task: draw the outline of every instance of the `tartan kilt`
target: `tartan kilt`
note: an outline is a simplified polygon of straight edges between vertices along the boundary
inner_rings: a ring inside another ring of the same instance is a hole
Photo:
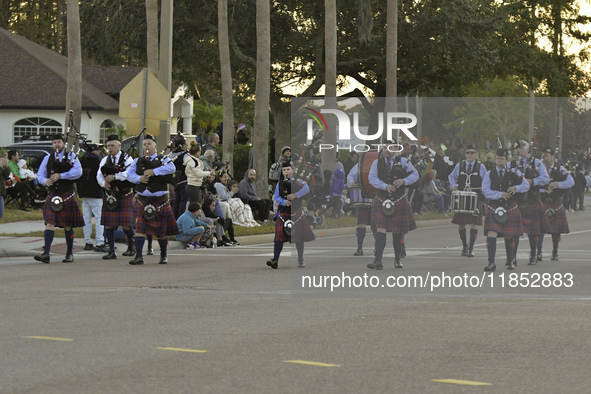
[[[373,205],[371,213],[371,220],[373,228],[377,229],[380,228],[386,229],[387,232],[400,233],[404,234],[416,229],[416,225],[410,203],[405,196],[396,202],[395,203],[395,214],[389,218],[382,213],[382,203],[386,198],[375,196],[373,201]]]
[[[505,235],[510,236],[519,236],[523,235],[523,229],[521,215],[516,203],[513,202],[507,209],[509,220],[504,224],[499,224],[494,219],[494,210],[498,205],[492,205],[494,208],[487,207],[486,212],[484,228],[484,233],[486,237],[489,232],[497,232],[497,236],[501,237]]]
[[[43,208],[43,213],[45,224],[50,224],[60,228],[69,227],[75,228],[84,226],[84,220],[79,207],[77,199],[75,195],[64,202],[64,207],[62,211],[58,213],[52,211],[50,207],[52,198],[58,194],[64,200],[72,195],[73,192],[61,193],[63,194],[50,193],[46,199]]]
[[[371,223],[371,213],[372,209],[370,208],[355,208],[354,211],[355,215],[357,218],[357,225],[370,225]]]
[[[479,214],[475,215],[468,213],[455,213],[452,219],[452,224],[464,225],[475,224],[479,226],[483,224],[483,214],[486,208],[483,201],[479,201],[478,204]]]
[[[170,235],[175,235],[179,233],[178,226],[169,202],[167,201],[165,205],[157,211],[157,218],[151,221],[147,221],[144,219],[142,214],[143,210],[143,205],[136,202],[136,209],[135,213],[137,217],[136,233],[142,234],[151,235],[157,238],[163,238]],[[161,205],[159,203],[154,205]]]
[[[103,197],[103,206],[101,216],[101,225],[108,227],[113,227],[115,228],[119,226],[124,227],[136,227],[136,210],[134,206],[134,201],[133,194],[131,194],[119,198],[119,205],[118,209],[114,211],[110,211],[105,208],[106,196]]]
[[[570,232],[568,224],[565,210],[561,199],[557,201],[549,202],[542,202],[544,210],[551,208],[555,210],[554,216],[552,220],[548,220],[550,225],[549,234],[565,234]]]
[[[298,210],[293,216],[293,220],[296,224],[292,230],[292,237],[288,237],[283,230],[284,228],[284,221],[290,220],[292,216],[289,210],[282,211],[280,210],[276,219],[275,226],[275,235],[274,242],[288,242],[292,243],[305,242],[309,242],[315,240],[315,235],[310,227],[306,218],[303,214],[302,210]]]
[[[545,209],[541,201],[537,201],[531,208],[532,212],[532,215],[526,216],[522,214],[522,218],[523,230],[525,233],[535,235],[549,233],[551,227],[547,217],[545,213]]]

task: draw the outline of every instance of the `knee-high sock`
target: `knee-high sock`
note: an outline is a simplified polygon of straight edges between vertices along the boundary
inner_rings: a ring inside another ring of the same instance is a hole
[[[127,230],[124,229],[124,233],[125,233],[127,237],[128,249],[133,249],[134,241],[134,230],[131,228],[130,228]],[[151,237],[149,240],[149,244],[151,247]]]
[[[478,230],[479,229],[471,229],[470,232],[470,238],[469,249],[472,250],[473,250],[474,245],[477,238]]]
[[[168,239],[166,238],[162,239],[158,239],[158,242],[161,249],[160,253],[161,257],[165,257],[167,255],[167,251]]]
[[[403,240],[402,234],[400,233],[393,233],[393,243],[395,254],[395,259],[398,260],[400,259],[401,252]]]
[[[514,236],[513,239],[514,246],[513,249],[513,258],[515,259],[516,257],[519,244],[519,236]]]
[[[113,228],[105,228],[105,235],[110,251],[114,253],[115,249],[114,235],[115,229]]]
[[[494,263],[495,259],[496,249],[496,242],[497,242],[495,237],[487,237],[488,261]]]
[[[544,234],[540,234],[538,237],[537,248],[537,253],[540,254],[542,253],[542,248],[543,244]]]
[[[459,229],[459,232],[460,238],[464,247],[467,247],[466,233],[466,229],[465,228],[463,229]]]
[[[513,253],[514,247],[514,243],[513,238],[505,238],[505,245],[507,257],[507,260],[508,262],[513,261],[515,255]]]
[[[530,247],[530,254],[531,256],[535,256],[536,255],[537,239],[537,235],[528,234],[528,236]]]
[[[297,244],[296,242],[296,246],[298,257],[298,262],[303,262],[304,244],[304,242],[298,242]]]
[[[278,262],[280,254],[283,248],[283,242],[277,241],[275,241],[274,244],[274,260]]]
[[[561,238],[559,233],[554,233],[552,234],[553,248],[553,254],[556,254],[558,250],[558,246],[561,239]]]
[[[45,230],[44,233],[44,241],[45,239],[44,252],[45,254],[49,254],[51,245],[53,241],[54,237],[54,230]]]
[[[143,257],[143,253],[142,251],[145,240],[145,237],[136,235],[135,238],[136,253],[136,257]]]
[[[376,261],[382,261],[383,254],[386,243],[386,233],[380,232],[376,232],[375,237]]]
[[[366,228],[364,227],[357,227],[356,235],[357,237],[358,250],[361,250],[363,247],[363,243],[366,233]]]
[[[73,249],[74,237],[74,230],[72,229],[68,230],[65,230],[65,238],[67,247],[67,251],[66,254],[72,254]]]

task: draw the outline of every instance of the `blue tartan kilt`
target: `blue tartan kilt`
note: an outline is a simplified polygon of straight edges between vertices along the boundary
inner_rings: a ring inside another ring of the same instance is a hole
[[[528,216],[522,215],[523,231],[528,234],[536,235],[550,232],[550,224],[546,215],[544,207],[541,201],[539,201],[534,204],[531,207],[532,214]]]
[[[136,210],[137,222],[136,233],[142,234],[151,235],[157,238],[163,238],[170,235],[175,235],[179,233],[178,226],[169,202],[166,202],[164,206],[157,210],[157,217],[151,221],[146,221],[143,217],[142,213],[144,208],[142,204],[136,203]],[[152,204],[157,207],[163,203]]]
[[[483,214],[485,211],[485,205],[483,201],[478,201],[478,207],[479,211],[477,215],[475,215],[468,213],[455,213],[452,219],[452,224],[465,225],[475,224],[479,226],[483,224]]]
[[[395,202],[395,214],[390,217],[385,216],[382,211],[382,202],[387,199],[376,196],[374,199],[371,214],[371,220],[373,228],[377,229],[381,228],[386,230],[387,232],[400,233],[404,234],[416,229],[416,224],[410,204],[406,196]]]
[[[119,202],[118,210],[110,211],[105,208],[106,197],[103,197],[103,206],[101,216],[101,225],[108,227],[113,227],[115,228],[119,226],[124,227],[136,227],[136,210],[134,206],[134,201],[133,194],[129,194],[129,195],[118,198]]]
[[[43,213],[45,224],[50,224],[60,228],[69,227],[75,228],[84,226],[84,220],[80,210],[76,196],[74,192],[66,192],[68,193],[59,194],[50,193],[46,199],[43,208]],[[51,204],[51,200],[55,195],[59,195],[64,201],[64,207],[61,212],[57,213],[51,210],[50,206]],[[73,197],[69,198],[72,194],[74,193]]]
[[[507,208],[509,220],[504,224],[499,224],[494,219],[494,209],[499,206],[496,204],[490,206],[494,208],[487,207],[484,228],[484,233],[486,237],[489,232],[497,232],[497,237],[508,236],[519,236],[523,235],[523,229],[521,215],[516,203],[513,203]]]
[[[370,225],[371,223],[371,213],[372,209],[370,208],[355,208],[354,211],[355,215],[357,218],[357,225]]]
[[[550,208],[554,209],[554,216],[552,220],[548,220],[550,225],[549,234],[565,234],[570,232],[565,210],[561,199],[560,201],[546,202],[542,202],[544,210]]]
[[[276,219],[275,226],[275,235],[274,242],[289,242],[293,243],[306,242],[314,241],[316,237],[311,229],[305,216],[301,210],[296,211],[293,215],[293,219],[290,210],[282,211],[280,210]],[[292,237],[288,237],[283,230],[284,228],[284,222],[291,219],[294,221],[295,225],[292,230]]]

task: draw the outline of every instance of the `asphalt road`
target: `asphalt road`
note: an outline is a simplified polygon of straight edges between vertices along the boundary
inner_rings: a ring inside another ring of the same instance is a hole
[[[536,266],[526,266],[528,240],[521,240],[516,271],[504,270],[504,246],[499,242],[496,273],[492,279],[485,275],[482,286],[470,287],[483,278],[486,253],[482,233],[478,239],[475,259],[461,258],[456,226],[418,229],[407,235],[408,253],[403,270],[394,269],[390,237],[383,271],[374,273],[364,267],[371,260],[371,240],[365,239],[366,258],[352,258],[356,239],[352,236],[321,237],[306,246],[306,269],[293,268],[286,249],[278,270],[271,270],[264,263],[272,254],[272,244],[202,251],[174,251],[167,266],[157,265],[157,258],[147,258],[145,266],[131,266],[121,257],[115,261],[102,261],[97,253],[77,254],[74,264],[38,264],[27,258],[0,259],[0,393],[15,393],[214,392],[267,393],[336,392],[457,393],[462,392],[591,393],[591,290],[590,255],[591,213],[568,214],[572,233],[562,237],[559,262],[549,262],[551,241],[546,238],[544,260]],[[302,276],[361,277],[366,274],[383,284],[391,276],[406,281],[407,287],[311,289],[301,287]],[[432,289],[433,277],[450,277],[450,281]],[[409,281],[411,276],[424,278],[425,288]],[[519,275],[510,286],[508,274]],[[467,277],[468,288],[456,279]],[[552,275],[552,280],[544,282],[544,274]],[[505,288],[499,278],[505,273]]]

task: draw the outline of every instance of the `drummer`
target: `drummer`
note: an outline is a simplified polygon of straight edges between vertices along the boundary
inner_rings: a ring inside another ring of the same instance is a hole
[[[515,257],[514,250],[515,242],[523,233],[523,229],[520,212],[515,201],[514,194],[526,192],[529,188],[529,184],[520,171],[514,168],[509,170],[506,166],[507,162],[507,149],[500,148],[496,152],[496,167],[486,173],[482,183],[482,192],[487,199],[487,208],[484,227],[484,233],[487,237],[488,265],[484,267],[485,271],[496,271],[495,259],[497,236],[503,236],[505,240],[505,247],[507,255],[507,269],[511,270],[515,269]]]
[[[550,232],[552,236],[553,247],[551,260],[555,261],[558,260],[558,245],[560,241],[560,235],[563,233],[569,233],[569,228],[564,207],[562,203],[562,198],[565,191],[573,186],[575,182],[572,175],[562,166],[555,162],[555,152],[553,148],[548,148],[544,151],[543,160],[551,180],[547,187],[540,190],[542,203],[550,222]],[[537,246],[539,260],[541,260],[541,255],[543,239],[543,235],[540,235]]]
[[[377,189],[376,195],[373,200],[372,213],[372,220],[376,228],[375,239],[376,254],[374,262],[367,265],[369,269],[383,270],[382,258],[386,243],[386,232],[392,232],[395,255],[395,268],[403,268],[401,262],[402,240],[404,234],[415,229],[416,225],[411,207],[405,192],[405,186],[412,184],[419,179],[419,174],[407,159],[396,154],[400,146],[394,142],[387,141],[382,150],[382,156],[373,162],[369,174],[369,181],[372,186]]]
[[[466,159],[459,162],[450,174],[448,178],[450,186],[453,192],[460,191],[470,191],[478,194],[478,204],[473,208],[478,208],[478,212],[472,213],[455,213],[451,223],[459,225],[459,233],[463,246],[461,256],[474,257],[473,249],[478,233],[477,226],[481,226],[483,222],[483,217],[482,213],[484,207],[481,187],[483,179],[487,171],[484,165],[476,159],[476,147],[470,143],[465,150]],[[466,237],[466,225],[470,225],[470,235],[469,246]]]
[[[368,198],[368,206],[358,205],[354,210],[357,220],[356,234],[357,242],[357,249],[353,256],[363,256],[363,243],[367,230],[367,226],[371,225],[371,220],[372,200]],[[359,163],[356,163],[350,171],[347,177],[347,186],[350,190],[351,194],[350,193],[351,198],[353,197],[352,188],[356,188],[360,191],[360,184]]]

